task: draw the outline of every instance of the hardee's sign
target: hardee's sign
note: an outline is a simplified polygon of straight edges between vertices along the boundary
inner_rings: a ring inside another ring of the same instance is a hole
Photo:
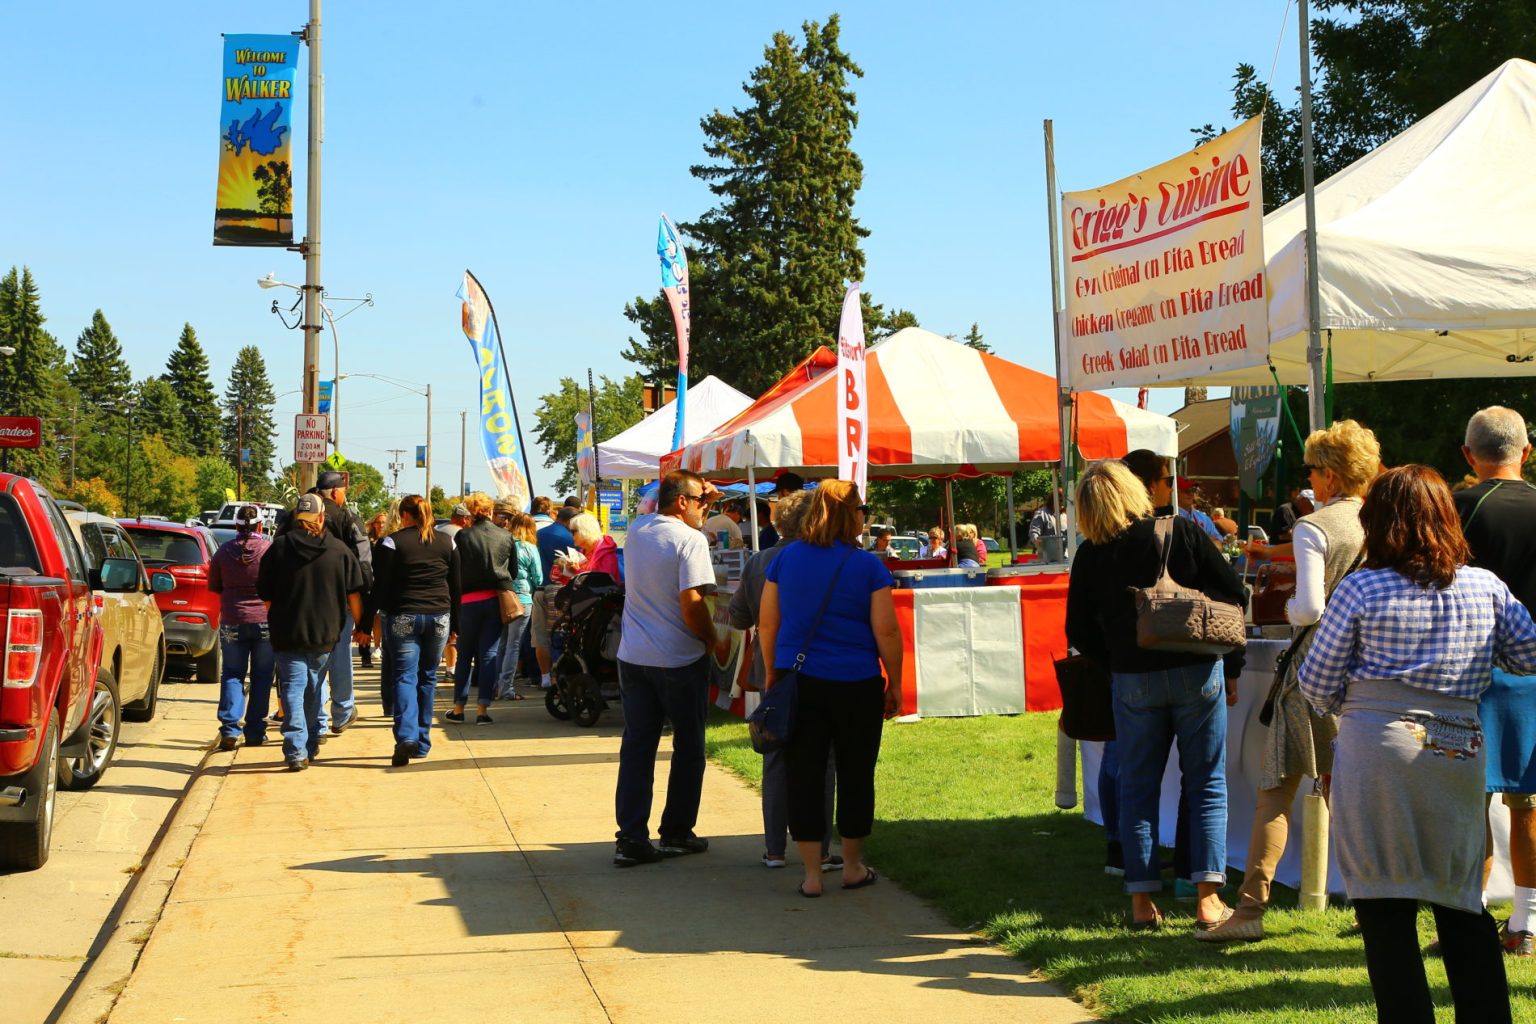
[[[1262,233],[1263,213],[1260,155],[1261,119],[1256,118],[1180,157],[1104,188],[1064,195],[1066,319],[1062,327],[1063,365],[1073,390],[1095,390],[1177,380],[1265,362],[1269,341]]]
[[[0,416],[0,448],[28,448],[35,449],[41,447],[41,421],[38,417],[15,416]]]

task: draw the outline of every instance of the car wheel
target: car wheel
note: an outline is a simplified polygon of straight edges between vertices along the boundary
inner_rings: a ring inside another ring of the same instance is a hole
[[[121,729],[121,712],[116,681],[110,669],[102,667],[98,672],[89,707],[81,729],[86,752],[77,757],[59,757],[59,782],[68,790],[84,790],[95,786],[105,773],[115,752]]]
[[[142,699],[124,706],[122,716],[124,720],[132,722],[147,722],[153,719],[157,710],[158,692],[166,672],[166,657],[163,643],[158,650],[148,690]]]
[[[23,776],[23,786],[27,792],[29,801],[37,801],[37,817],[31,822],[0,822],[0,867],[27,870],[39,868],[45,864],[49,856],[55,809],[58,777],[56,767],[60,742],[58,713],[54,709],[49,718],[38,760],[32,771]]]
[[[214,647],[206,654],[196,659],[195,664],[195,680],[200,683],[222,683],[222,657],[221,644],[215,643]]]

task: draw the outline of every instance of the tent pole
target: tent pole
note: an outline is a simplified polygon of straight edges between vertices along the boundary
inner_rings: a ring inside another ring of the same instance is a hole
[[[1043,123],[1046,173],[1050,265],[1052,322],[1058,394],[1058,413],[1060,477],[1052,482],[1062,491],[1070,495],[1073,477],[1070,456],[1071,419],[1073,406],[1072,389],[1063,376],[1061,325],[1061,264],[1059,244],[1058,197],[1055,171],[1053,121],[1047,118]],[[1062,537],[1062,556],[1070,562],[1074,547],[1075,527],[1070,518]],[[1053,490],[1052,500],[1055,512],[1060,517],[1062,503]]]
[[[956,567],[958,561],[955,552],[955,521],[952,494],[952,482],[951,478],[946,478],[944,490],[947,533],[946,540],[947,560],[949,567]]]
[[[1010,564],[1016,563],[1018,555],[1017,548],[1017,521],[1015,505],[1014,473],[1010,473],[1006,482],[1010,552]]]
[[[1310,426],[1313,431],[1327,427],[1326,383],[1321,331],[1320,290],[1314,171],[1314,152],[1312,128],[1312,94],[1310,70],[1309,0],[1298,0],[1301,102],[1300,119],[1302,136],[1305,221],[1305,238],[1308,320],[1308,397]]]
[[[759,550],[759,525],[757,511],[755,468],[749,465],[747,469],[747,483],[750,526],[752,536],[751,547],[753,551]]]

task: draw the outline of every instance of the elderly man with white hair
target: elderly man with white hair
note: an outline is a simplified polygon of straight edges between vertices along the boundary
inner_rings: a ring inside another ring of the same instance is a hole
[[[1493,571],[1528,608],[1536,607],[1536,490],[1523,476],[1522,468],[1532,451],[1523,414],[1498,405],[1477,411],[1468,422],[1462,452],[1479,483],[1453,495],[1472,556],[1472,565]],[[1495,667],[1490,688],[1483,693],[1478,711],[1484,732],[1488,794],[1499,794],[1511,813],[1510,856],[1516,891],[1511,919],[1500,929],[1506,952],[1521,956],[1533,955],[1533,934],[1536,930],[1536,679],[1510,676]],[[1491,827],[1488,849],[1492,850]]]

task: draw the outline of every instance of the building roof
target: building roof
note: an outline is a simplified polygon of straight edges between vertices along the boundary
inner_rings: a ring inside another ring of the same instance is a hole
[[[1191,403],[1172,413],[1172,417],[1179,425],[1179,451],[1182,456],[1195,447],[1218,435],[1227,435],[1230,430],[1230,400],[1224,397]]]

